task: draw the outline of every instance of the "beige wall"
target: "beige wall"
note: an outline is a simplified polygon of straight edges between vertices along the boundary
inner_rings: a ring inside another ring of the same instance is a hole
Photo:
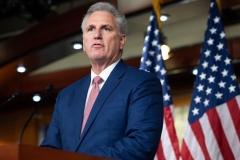
[[[184,134],[185,128],[187,121],[190,103],[191,101],[191,94],[186,94],[182,95],[174,96],[173,99],[174,108],[175,123],[174,123],[178,139],[179,143],[179,147],[181,147],[182,141]]]

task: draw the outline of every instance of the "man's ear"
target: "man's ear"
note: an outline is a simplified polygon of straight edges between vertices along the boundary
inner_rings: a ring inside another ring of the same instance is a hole
[[[123,49],[127,39],[125,34],[122,34],[120,38],[120,49]]]

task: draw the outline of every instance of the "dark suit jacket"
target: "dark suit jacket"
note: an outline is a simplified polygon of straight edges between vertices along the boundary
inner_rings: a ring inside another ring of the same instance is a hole
[[[159,79],[153,74],[131,67],[126,66],[122,60],[120,61],[109,76],[98,96],[92,109],[81,137],[80,132],[84,110],[86,97],[91,77],[87,76],[64,89],[60,91],[56,102],[52,120],[49,126],[46,139],[42,142],[41,146],[45,146],[70,151],[106,157],[110,157],[115,159],[134,160],[144,160],[153,159],[157,150],[161,134],[163,122],[163,110],[162,89]]]

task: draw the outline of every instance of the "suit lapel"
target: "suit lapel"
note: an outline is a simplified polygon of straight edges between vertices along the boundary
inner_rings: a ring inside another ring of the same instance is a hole
[[[124,73],[126,69],[126,65],[124,64],[122,60],[120,60],[120,61],[109,76],[107,80],[99,93],[99,94],[94,104],[87,121],[85,127],[81,136],[80,141],[82,140],[89,129],[91,125],[96,117],[99,111],[103,105],[106,100],[112,92],[118,85],[120,82],[120,78]]]
[[[74,97],[72,99],[75,101],[71,104],[73,105],[73,109],[72,114],[74,114],[69,116],[73,116],[73,120],[74,122],[72,128],[73,126],[75,131],[74,134],[74,141],[77,140],[78,140],[78,143],[76,143],[77,147],[80,141],[80,134],[82,123],[84,112],[86,97],[88,90],[90,82],[90,76],[87,76],[85,80],[81,81],[81,83],[80,84],[76,86],[75,91]]]

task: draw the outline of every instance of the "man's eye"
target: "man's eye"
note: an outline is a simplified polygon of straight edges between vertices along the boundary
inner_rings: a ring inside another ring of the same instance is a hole
[[[105,26],[104,30],[109,31],[110,31],[110,29],[106,27]]]
[[[93,31],[93,28],[88,28],[87,31]]]

